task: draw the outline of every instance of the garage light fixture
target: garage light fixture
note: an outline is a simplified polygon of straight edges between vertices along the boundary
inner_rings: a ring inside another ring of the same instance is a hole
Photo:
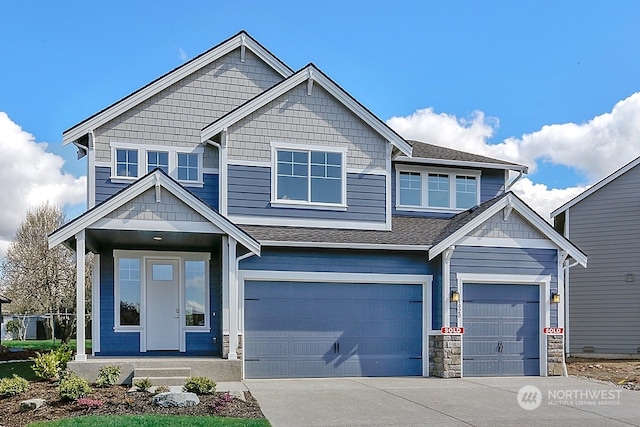
[[[451,296],[450,298],[451,302],[457,302],[460,300],[460,296],[459,292],[454,290],[453,292],[452,290]]]
[[[551,302],[554,303],[560,303],[560,294],[556,293],[552,293],[551,298]]]

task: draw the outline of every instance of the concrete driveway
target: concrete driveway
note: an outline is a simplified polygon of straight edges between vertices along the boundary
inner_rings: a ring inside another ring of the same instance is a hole
[[[430,425],[449,426],[546,426],[551,425],[574,426],[640,426],[640,392],[626,390],[615,386],[577,378],[551,377],[444,379],[407,377],[403,378],[345,378],[321,379],[245,380],[245,384],[259,403],[264,414],[274,427],[283,426],[361,426],[384,425],[420,426]]]

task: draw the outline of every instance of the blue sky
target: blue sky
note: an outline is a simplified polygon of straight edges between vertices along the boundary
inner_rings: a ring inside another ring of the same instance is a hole
[[[533,206],[544,214],[640,154],[640,71],[640,2],[543,1],[531,2],[479,1],[309,1],[113,1],[107,2],[26,0],[0,3],[0,114],[5,113],[4,126],[0,123],[0,144],[6,154],[0,164],[0,182],[10,181],[13,191],[0,196],[0,203],[14,203],[16,214],[0,219],[0,241],[10,239],[11,230],[28,206],[46,199],[69,206],[72,213],[80,211],[82,178],[86,173],[86,162],[75,160],[75,148],[61,145],[61,132],[243,29],[295,70],[312,61],[363,104],[405,136],[527,164],[532,170],[518,191]],[[39,163],[34,173],[24,166],[24,177],[15,174],[21,163]],[[52,189],[52,182],[65,182]],[[40,173],[40,181],[31,177]]]

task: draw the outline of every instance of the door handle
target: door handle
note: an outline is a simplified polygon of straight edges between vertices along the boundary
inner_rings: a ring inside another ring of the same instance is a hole
[[[334,346],[333,344],[334,349],[334,353],[339,353],[339,342],[334,342]]]

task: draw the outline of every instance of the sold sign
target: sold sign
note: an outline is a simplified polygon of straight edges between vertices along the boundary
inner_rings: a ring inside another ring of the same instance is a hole
[[[464,334],[464,327],[442,327],[441,329],[441,333],[445,335],[460,335]]]
[[[547,327],[543,328],[543,334],[548,335],[563,335],[564,333],[564,328],[560,327]]]

